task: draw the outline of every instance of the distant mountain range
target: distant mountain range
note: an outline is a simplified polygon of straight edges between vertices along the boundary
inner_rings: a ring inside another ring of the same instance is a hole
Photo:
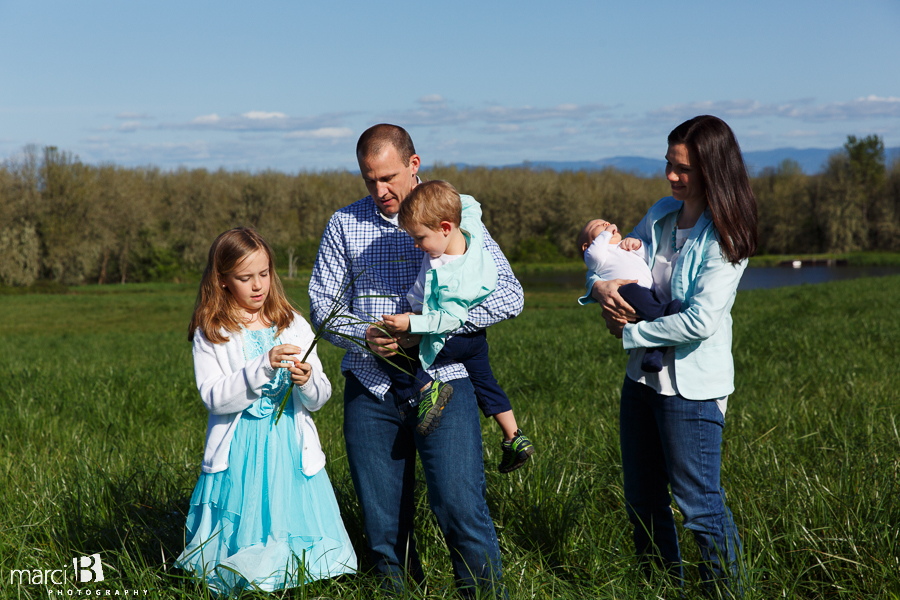
[[[504,165],[498,168],[517,168],[548,169],[556,171],[600,170],[608,167],[649,177],[664,175],[666,161],[642,157],[628,156],[618,156],[594,161],[528,161],[518,164]],[[841,148],[823,149],[813,148],[809,149],[782,148],[766,151],[744,152],[744,158],[751,175],[757,174],[767,167],[777,167],[786,159],[791,159],[797,162],[805,174],[813,174],[821,172],[824,168],[830,155],[841,150]],[[886,162],[889,166],[900,154],[900,147],[885,149]],[[462,169],[468,165],[458,164]]]

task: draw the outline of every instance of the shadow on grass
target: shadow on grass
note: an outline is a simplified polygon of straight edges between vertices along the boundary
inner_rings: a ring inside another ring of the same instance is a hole
[[[567,572],[577,578],[581,576],[570,573],[577,563],[570,554],[569,542],[582,520],[590,497],[583,480],[572,477],[571,468],[559,462],[544,461],[530,465],[520,478],[509,478],[507,485],[493,486],[487,498],[493,515],[509,515],[501,534],[511,543],[525,551],[540,556],[546,565],[565,578]],[[565,493],[560,493],[561,488],[565,488]]]
[[[131,560],[155,571],[169,572],[175,559],[184,547],[184,527],[190,499],[189,474],[171,465],[160,463],[153,469],[135,468],[128,475],[112,476],[98,466],[85,466],[77,479],[69,479],[60,499],[59,523],[49,531],[55,545],[73,555],[80,555],[97,553],[117,555],[125,553]]]

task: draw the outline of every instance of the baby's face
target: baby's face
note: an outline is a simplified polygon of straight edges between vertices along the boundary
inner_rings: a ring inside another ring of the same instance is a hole
[[[605,231],[611,232],[612,236],[609,243],[614,245],[621,242],[622,237],[616,225],[601,219],[596,219],[589,222],[585,229],[587,236],[587,242],[585,249],[593,242],[599,234]]]

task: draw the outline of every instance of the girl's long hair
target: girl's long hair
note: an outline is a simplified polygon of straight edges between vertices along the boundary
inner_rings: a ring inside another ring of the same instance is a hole
[[[713,222],[719,234],[721,248],[726,259],[734,265],[756,253],[758,241],[756,201],[738,143],[730,127],[719,118],[709,115],[702,115],[689,120],[676,127],[668,136],[668,145],[684,144],[696,159]]]
[[[253,228],[236,228],[220,234],[212,244],[201,282],[192,318],[189,327],[188,340],[192,341],[198,328],[210,342],[217,344],[227,342],[228,338],[222,331],[238,332],[241,324],[240,308],[233,296],[224,286],[225,276],[234,273],[245,259],[255,251],[264,251],[268,258],[270,281],[270,289],[262,310],[262,319],[277,326],[276,337],[293,322],[294,310],[284,293],[283,287],[275,270],[273,250]]]

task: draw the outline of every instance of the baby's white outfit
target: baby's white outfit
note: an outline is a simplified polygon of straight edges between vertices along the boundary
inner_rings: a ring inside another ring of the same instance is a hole
[[[637,250],[630,251],[620,248],[620,244],[613,245],[609,243],[613,234],[607,230],[597,236],[585,253],[584,260],[588,268],[604,280],[620,279],[637,280],[638,285],[649,289],[653,289],[653,279],[651,271],[648,265],[649,259],[646,245],[642,244]]]

